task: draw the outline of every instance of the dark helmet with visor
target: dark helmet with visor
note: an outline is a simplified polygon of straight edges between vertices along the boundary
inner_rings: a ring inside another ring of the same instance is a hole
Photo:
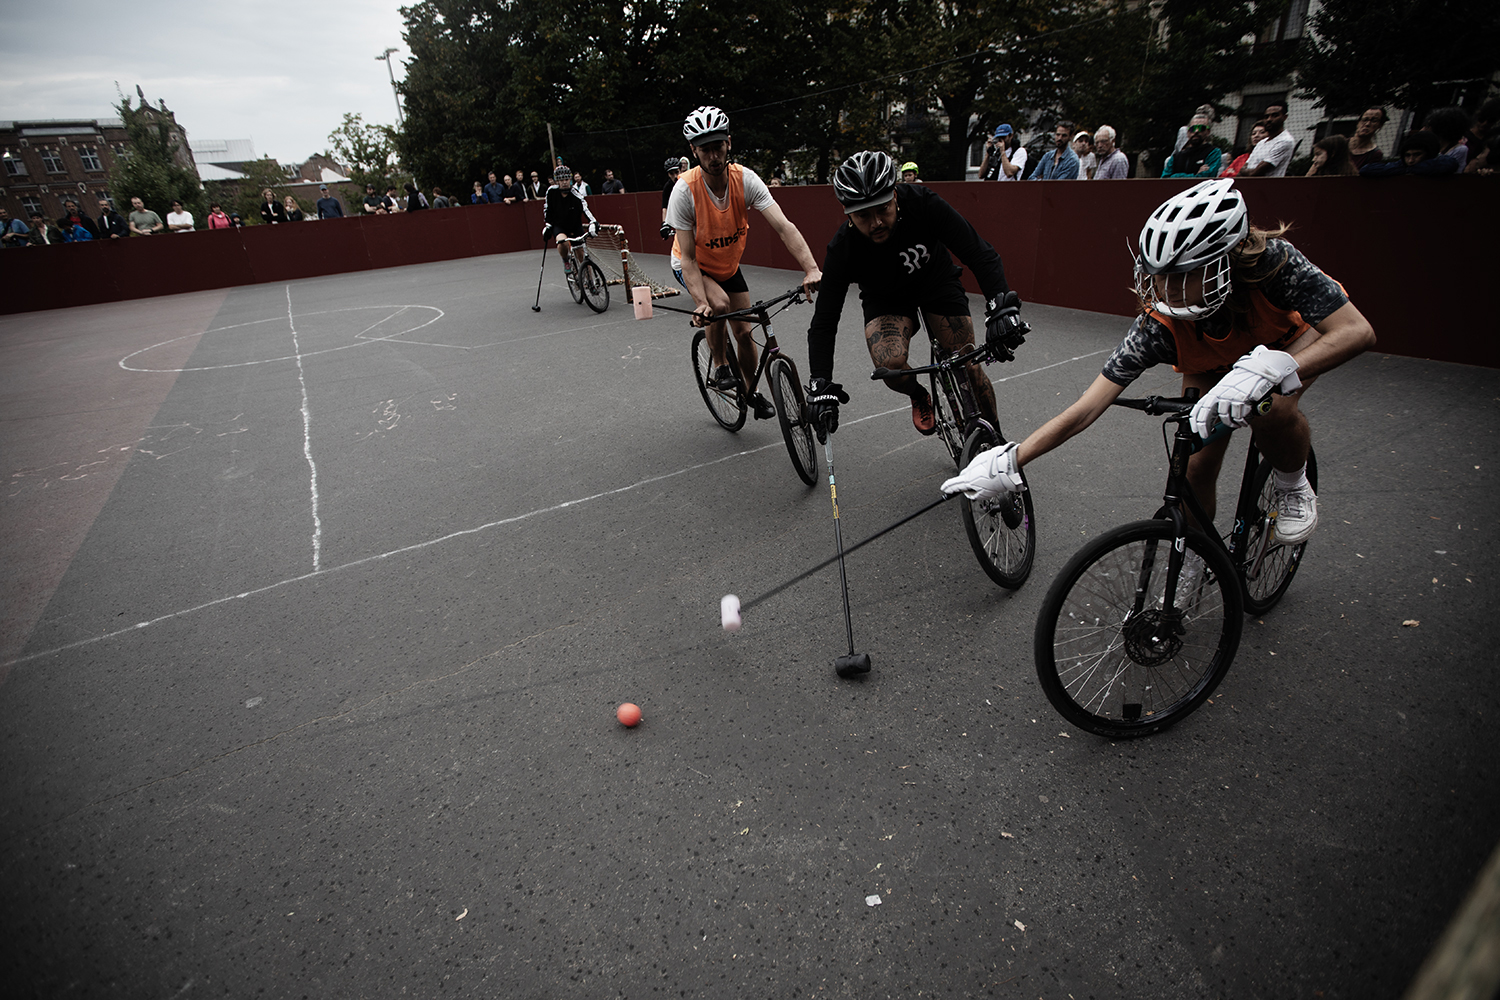
[[[888,154],[876,151],[863,151],[846,159],[838,168],[833,177],[834,192],[847,214],[887,203],[894,197],[894,189],[899,177],[896,165]]]

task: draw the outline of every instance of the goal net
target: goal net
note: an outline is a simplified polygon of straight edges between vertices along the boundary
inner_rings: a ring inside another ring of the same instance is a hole
[[[650,286],[652,299],[680,294],[680,289],[664,285],[656,281],[639,266],[631,255],[623,227],[609,224],[599,224],[597,228],[597,235],[587,235],[585,241],[591,257],[604,273],[608,284],[626,284],[628,302],[634,287]]]

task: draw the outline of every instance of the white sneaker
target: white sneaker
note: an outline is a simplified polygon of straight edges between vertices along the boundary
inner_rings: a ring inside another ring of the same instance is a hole
[[[1177,592],[1176,607],[1185,614],[1194,614],[1204,594],[1206,582],[1207,570],[1204,560],[1195,552],[1188,550],[1185,555],[1179,575]]]
[[[1289,491],[1274,487],[1272,501],[1276,513],[1273,542],[1278,545],[1297,545],[1306,541],[1316,527],[1318,517],[1317,512],[1316,495],[1309,484]]]

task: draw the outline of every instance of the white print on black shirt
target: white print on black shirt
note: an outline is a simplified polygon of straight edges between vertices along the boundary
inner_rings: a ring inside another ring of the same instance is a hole
[[[912,274],[927,263],[932,258],[924,244],[918,244],[909,249],[900,251],[900,257],[909,274]]]

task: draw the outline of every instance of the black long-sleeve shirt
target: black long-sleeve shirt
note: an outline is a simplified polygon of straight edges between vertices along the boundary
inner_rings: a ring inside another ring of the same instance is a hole
[[[889,238],[879,245],[864,237],[847,221],[828,243],[822,269],[823,277],[808,335],[810,377],[831,379],[837,328],[849,285],[858,283],[862,297],[923,299],[929,292],[948,283],[959,285],[962,271],[954,262],[949,250],[973,272],[987,300],[1009,291],[999,255],[970,223],[937,194],[921,184],[897,184],[898,218]]]

